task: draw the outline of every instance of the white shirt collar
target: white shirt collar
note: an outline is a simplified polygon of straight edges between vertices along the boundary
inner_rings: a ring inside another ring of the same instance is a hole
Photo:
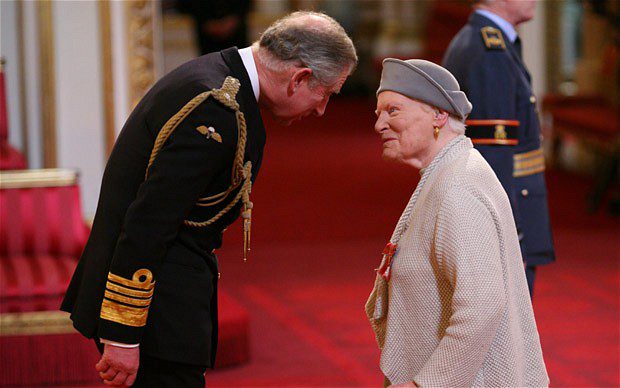
[[[257,102],[258,102],[260,91],[258,74],[251,47],[248,47],[237,50],[242,60],[244,66],[249,76],[254,94]]]
[[[513,25],[501,17],[494,13],[490,11],[483,9],[477,9],[475,12],[480,14],[488,18],[498,25],[505,34],[509,41],[513,44],[516,39],[518,34]]]

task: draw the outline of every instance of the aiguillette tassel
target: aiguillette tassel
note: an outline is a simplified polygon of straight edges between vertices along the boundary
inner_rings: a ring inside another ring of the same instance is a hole
[[[250,246],[251,240],[251,222],[253,203],[249,201],[244,204],[244,210],[242,214],[242,218],[244,219],[243,225],[244,233],[244,262],[248,261],[247,260],[249,251],[251,250]]]
[[[251,232],[251,223],[253,204],[250,200],[251,186],[251,162],[248,161],[244,167],[243,176],[245,179],[244,187],[242,189],[243,212],[242,212],[244,236],[244,251],[243,255],[244,259],[244,262],[247,262],[248,254],[250,250]]]

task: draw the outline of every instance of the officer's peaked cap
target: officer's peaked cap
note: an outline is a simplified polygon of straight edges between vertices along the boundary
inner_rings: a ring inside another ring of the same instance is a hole
[[[401,60],[393,58],[388,58],[383,61],[383,68],[380,85],[376,95],[384,91],[392,91],[423,102],[448,112],[464,121],[472,109],[472,105],[461,90],[457,80],[448,70],[434,63],[419,59]]]

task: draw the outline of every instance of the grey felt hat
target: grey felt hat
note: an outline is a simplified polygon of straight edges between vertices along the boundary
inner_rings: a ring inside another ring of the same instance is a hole
[[[391,91],[399,93],[413,99],[419,100],[448,112],[464,121],[472,109],[472,105],[461,90],[457,80],[448,70],[434,63],[419,59],[401,60],[393,58],[388,58],[383,61],[383,68],[380,85],[376,95],[384,91]]]

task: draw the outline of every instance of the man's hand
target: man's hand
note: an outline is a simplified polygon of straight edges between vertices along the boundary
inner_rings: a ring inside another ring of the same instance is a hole
[[[139,365],[139,347],[129,348],[123,348],[115,346],[109,344],[105,344],[103,354],[100,360],[95,367],[103,381],[106,385],[115,386],[131,386],[135,381],[137,372]]]

